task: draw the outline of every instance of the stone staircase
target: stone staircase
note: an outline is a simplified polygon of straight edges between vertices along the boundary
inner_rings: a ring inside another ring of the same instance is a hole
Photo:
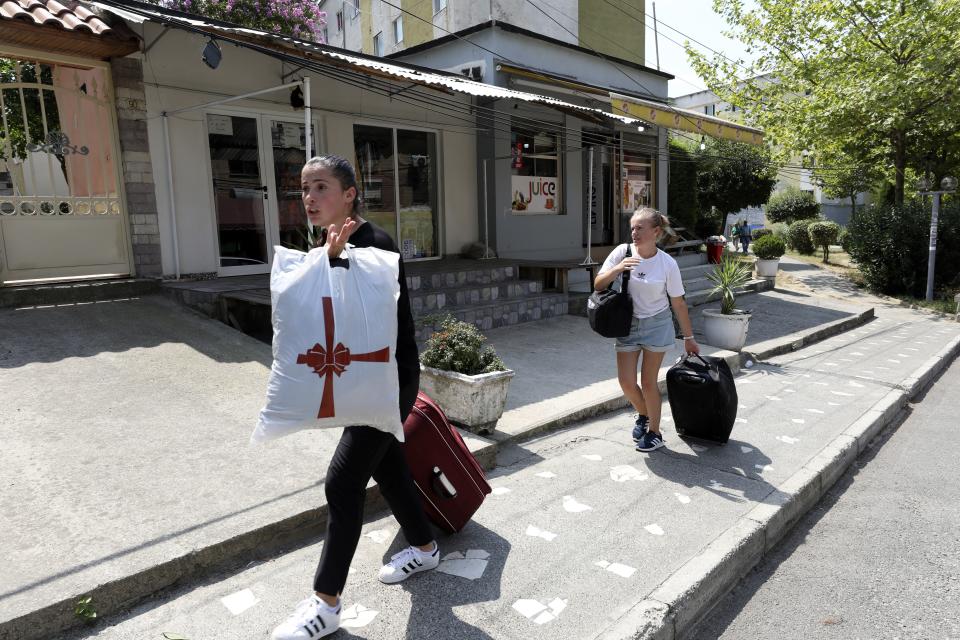
[[[504,260],[477,261],[471,260],[449,260],[436,263],[409,264],[407,268],[407,281],[411,304],[417,329],[417,339],[421,344],[438,328],[444,316],[448,314],[484,330],[568,314],[568,295],[560,292],[545,291],[542,282],[519,278],[519,266]]]
[[[4,287],[0,287],[0,307],[27,307],[81,304],[139,297],[159,291],[160,281],[156,279],[112,278],[108,279],[85,280]]]

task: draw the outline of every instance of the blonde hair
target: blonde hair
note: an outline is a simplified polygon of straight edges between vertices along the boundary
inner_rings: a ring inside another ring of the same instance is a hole
[[[658,239],[670,233],[669,225],[670,223],[668,217],[652,207],[642,207],[635,210],[630,219],[630,225],[633,226],[636,221],[649,219],[655,227],[659,228]]]

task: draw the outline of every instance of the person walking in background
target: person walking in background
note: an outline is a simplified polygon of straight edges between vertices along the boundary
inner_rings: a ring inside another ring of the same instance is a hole
[[[740,243],[739,235],[740,231],[739,224],[735,222],[733,226],[730,231],[731,240],[733,245],[733,251],[739,251]]]
[[[416,573],[435,568],[439,563],[439,550],[425,515],[400,444],[394,435],[368,426],[357,425],[345,427],[328,468],[324,487],[328,503],[327,531],[313,584],[313,593],[299,604],[293,614],[273,631],[272,640],[315,640],[333,633],[340,627],[341,605],[340,598],[361,533],[365,488],[371,477],[376,480],[385,499],[397,519],[410,546],[394,556],[379,572],[380,581],[387,584],[397,583]],[[301,171],[302,199],[310,223],[323,229],[320,245],[327,245],[330,260],[339,256],[348,241],[356,247],[374,247],[399,254],[396,244],[386,232],[360,216],[360,203],[354,169],[346,159],[328,154],[310,159]],[[398,369],[400,417],[403,421],[413,408],[419,386],[419,360],[402,259],[399,264],[400,295],[397,304],[398,333],[395,354]]]
[[[741,248],[741,252],[745,254],[748,253],[750,241],[751,241],[751,232],[750,227],[747,223],[746,219],[742,219],[739,224],[739,233]]]
[[[665,352],[673,348],[675,336],[671,307],[676,315],[683,336],[685,352],[693,354],[700,352],[695,340],[684,296],[684,289],[679,268],[674,258],[656,247],[656,243],[669,223],[668,218],[653,208],[640,208],[631,217],[631,256],[627,256],[627,243],[616,247],[606,259],[594,281],[595,290],[603,291],[626,271],[631,271],[627,288],[633,304],[633,318],[629,335],[616,340],[616,357],[618,380],[625,395],[637,412],[632,434],[638,451],[651,452],[665,445],[660,430],[661,400],[658,384],[658,374]],[[637,383],[638,362],[640,366],[640,386]]]

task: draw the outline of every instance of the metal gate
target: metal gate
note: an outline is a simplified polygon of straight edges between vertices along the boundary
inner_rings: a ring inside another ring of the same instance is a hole
[[[119,180],[116,125],[112,87],[107,65],[83,65],[64,61],[54,62],[4,56],[0,51],[0,285],[32,281],[128,275],[131,271],[130,243]]]

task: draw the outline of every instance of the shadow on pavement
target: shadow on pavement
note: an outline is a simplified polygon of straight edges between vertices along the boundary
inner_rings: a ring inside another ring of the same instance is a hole
[[[762,467],[770,463],[771,459],[752,444],[730,439],[726,445],[709,444],[699,440],[690,439],[685,441],[692,445],[706,447],[705,451],[690,453],[682,452],[667,448],[650,455],[647,460],[647,469],[659,477],[676,485],[690,488],[699,487],[729,501],[736,503],[759,502],[764,501],[774,492],[774,488],[758,474],[741,469],[742,475],[733,471],[734,467],[723,466],[723,452],[744,446],[750,448],[747,459],[751,464]],[[696,473],[691,473],[691,465],[701,470]]]
[[[119,353],[168,345],[182,344],[219,363],[258,362],[269,368],[272,361],[270,347],[259,343],[228,327],[157,295],[135,298],[49,307],[29,307],[13,309],[0,309],[0,323],[5,329],[0,335],[0,369],[14,369],[32,363],[47,363],[60,362],[69,358],[88,358],[105,353]]]
[[[503,570],[511,548],[510,543],[495,532],[473,521],[459,535],[438,537],[442,559],[455,552],[465,554],[471,550],[481,550],[489,554],[488,558],[463,559],[477,572],[482,572],[482,578],[470,579],[460,576],[456,588],[450,588],[449,578],[445,575],[437,575],[444,566],[443,560],[437,570],[422,575],[420,579],[403,582],[401,587],[410,594],[412,615],[408,622],[405,638],[409,640],[435,640],[440,637],[461,640],[487,640],[493,638],[482,630],[457,616],[454,609],[463,605],[487,602],[495,602],[500,599]],[[401,534],[388,551],[384,561],[406,544]],[[469,569],[465,564],[461,564],[460,569]]]

